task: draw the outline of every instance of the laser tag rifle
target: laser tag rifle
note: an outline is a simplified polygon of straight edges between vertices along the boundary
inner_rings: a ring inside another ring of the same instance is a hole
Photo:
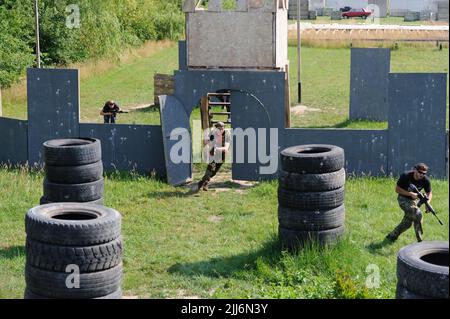
[[[112,110],[110,111],[109,112],[109,113],[113,113],[114,117],[116,114],[129,113],[129,111],[122,110],[116,111]]]
[[[421,205],[425,204],[427,213],[428,212],[431,212],[436,218],[440,224],[441,225],[443,225],[442,221],[439,219],[435,211],[431,205],[430,205],[428,196],[427,195],[420,192],[414,184],[411,184],[410,187],[413,191],[413,192],[417,194],[419,199],[418,207],[423,206]]]

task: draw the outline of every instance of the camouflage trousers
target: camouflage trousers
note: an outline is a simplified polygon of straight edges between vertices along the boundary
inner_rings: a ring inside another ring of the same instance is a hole
[[[414,225],[415,234],[418,242],[423,241],[423,228],[422,230],[423,215],[417,205],[417,200],[413,200],[402,196],[398,196],[398,202],[400,207],[404,212],[404,216],[402,220],[398,226],[389,234],[389,237],[393,239],[397,239],[400,235]]]
[[[212,161],[208,166],[204,176],[203,175],[202,182],[204,183],[208,183],[212,177],[214,177],[220,169],[223,164],[223,162],[219,163]]]

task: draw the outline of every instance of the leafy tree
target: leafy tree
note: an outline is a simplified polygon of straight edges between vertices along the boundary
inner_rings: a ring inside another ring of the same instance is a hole
[[[117,57],[127,47],[140,45],[147,40],[177,39],[184,33],[184,16],[181,10],[181,0],[39,0],[40,20],[40,43],[43,66],[62,65],[94,58]],[[24,74],[26,68],[34,65],[35,40],[34,35],[34,1],[28,0],[0,0],[0,83],[3,87],[8,86],[18,80],[20,76]],[[69,28],[66,23],[68,17],[71,13],[67,11],[67,6],[72,4],[78,5],[80,15],[80,27]]]

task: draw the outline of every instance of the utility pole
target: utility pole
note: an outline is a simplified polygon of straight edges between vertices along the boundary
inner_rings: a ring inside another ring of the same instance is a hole
[[[302,99],[302,94],[301,73],[301,37],[300,26],[301,4],[301,0],[298,0],[297,9],[297,67],[298,87],[298,103],[301,103]]]
[[[36,44],[36,60],[37,68],[41,68],[40,48],[40,44],[39,27],[39,17],[38,0],[35,0],[35,24]]]

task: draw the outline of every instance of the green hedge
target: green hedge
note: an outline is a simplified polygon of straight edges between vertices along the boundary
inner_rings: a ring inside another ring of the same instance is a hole
[[[39,0],[40,18],[41,51],[43,66],[60,65],[83,61],[91,58],[116,57],[126,48],[130,46],[137,46],[148,40],[173,39],[178,39],[184,31],[184,16],[181,11],[181,0]],[[34,65],[35,56],[34,19],[34,0],[0,0],[0,86],[7,87],[17,81],[24,73],[26,68]],[[67,5],[77,4],[80,14],[80,27],[68,28],[66,22],[74,15]]]

